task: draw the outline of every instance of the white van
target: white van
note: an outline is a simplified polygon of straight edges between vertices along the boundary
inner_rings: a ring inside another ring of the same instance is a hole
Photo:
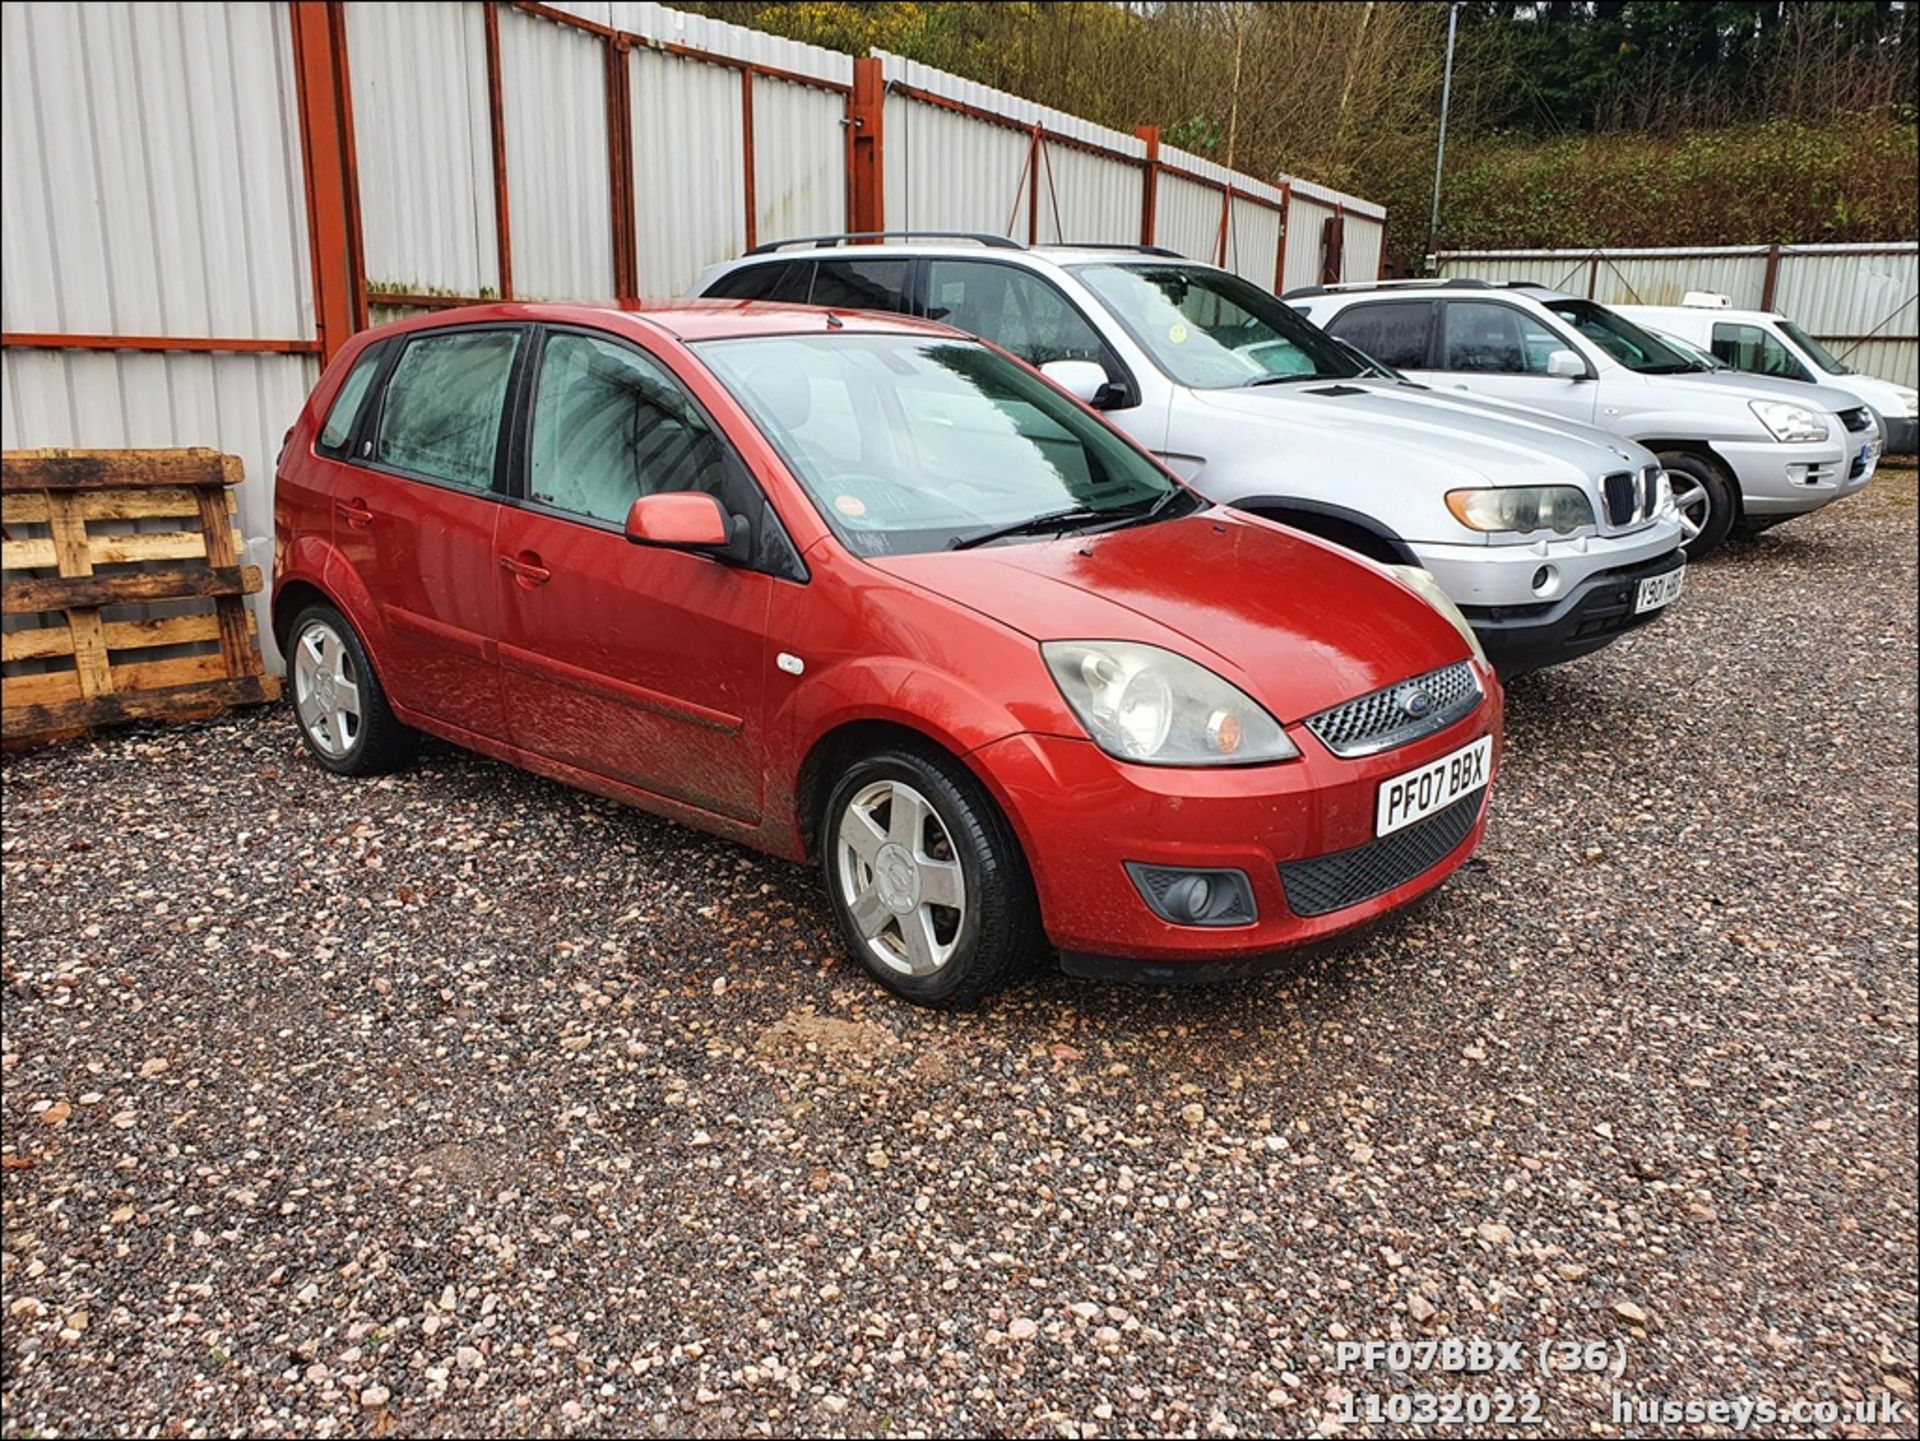
[[[1916,422],[1920,417],[1920,396],[1913,387],[1855,372],[1791,320],[1774,311],[1731,309],[1729,296],[1708,292],[1687,292],[1682,306],[1615,305],[1612,309],[1654,329],[1675,335],[1706,350],[1732,370],[1834,387],[1854,394],[1879,416],[1889,453],[1914,454],[1916,447]]]

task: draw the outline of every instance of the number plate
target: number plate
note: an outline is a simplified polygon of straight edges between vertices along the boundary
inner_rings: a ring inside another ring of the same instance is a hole
[[[1491,737],[1484,737],[1435,761],[1380,783],[1376,806],[1376,836],[1385,836],[1434,814],[1488,784],[1493,744]]]
[[[1684,566],[1669,573],[1643,580],[1639,583],[1634,614],[1642,614],[1665,607],[1682,594],[1686,572]]]

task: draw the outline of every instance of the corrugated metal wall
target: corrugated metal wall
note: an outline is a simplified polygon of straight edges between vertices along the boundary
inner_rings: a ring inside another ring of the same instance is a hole
[[[482,7],[355,0],[345,6],[355,121],[364,252],[368,277],[374,288],[414,294],[485,296],[501,294],[493,204],[494,182]]]
[[[1912,386],[1920,375],[1920,244],[1780,246],[1778,250],[1770,308],[1796,321],[1854,369]],[[1727,294],[1737,309],[1768,309],[1769,246],[1603,251],[1501,251],[1441,253],[1437,258],[1441,274],[1454,277],[1528,281],[1611,304],[1676,305],[1691,290]]]

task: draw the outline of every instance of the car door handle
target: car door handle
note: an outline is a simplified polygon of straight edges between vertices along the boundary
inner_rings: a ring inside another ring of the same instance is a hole
[[[370,526],[374,519],[374,514],[362,499],[356,497],[350,501],[337,502],[336,511],[339,518],[351,527],[358,529],[364,529]]]
[[[515,576],[516,580],[528,586],[544,584],[551,579],[551,571],[539,563],[539,557],[529,552],[523,552],[521,558],[503,554],[498,557],[500,567]]]

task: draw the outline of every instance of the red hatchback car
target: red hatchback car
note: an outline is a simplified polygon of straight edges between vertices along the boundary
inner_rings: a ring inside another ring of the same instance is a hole
[[[958,1006],[994,990],[1051,942],[1071,971],[1172,977],[1227,973],[1390,912],[1439,884],[1478,842],[1497,754],[1501,691],[1462,623],[1401,578],[1332,546],[1206,502],[1086,407],[1004,352],[937,324],[778,306],[694,304],[634,312],[561,305],[491,305],[394,324],[360,335],[330,366],[289,436],[277,472],[274,616],[304,740],[322,766],[349,775],[385,770],[408,759],[421,731],[797,861],[817,860],[852,949],[882,983],[916,1002]]]

